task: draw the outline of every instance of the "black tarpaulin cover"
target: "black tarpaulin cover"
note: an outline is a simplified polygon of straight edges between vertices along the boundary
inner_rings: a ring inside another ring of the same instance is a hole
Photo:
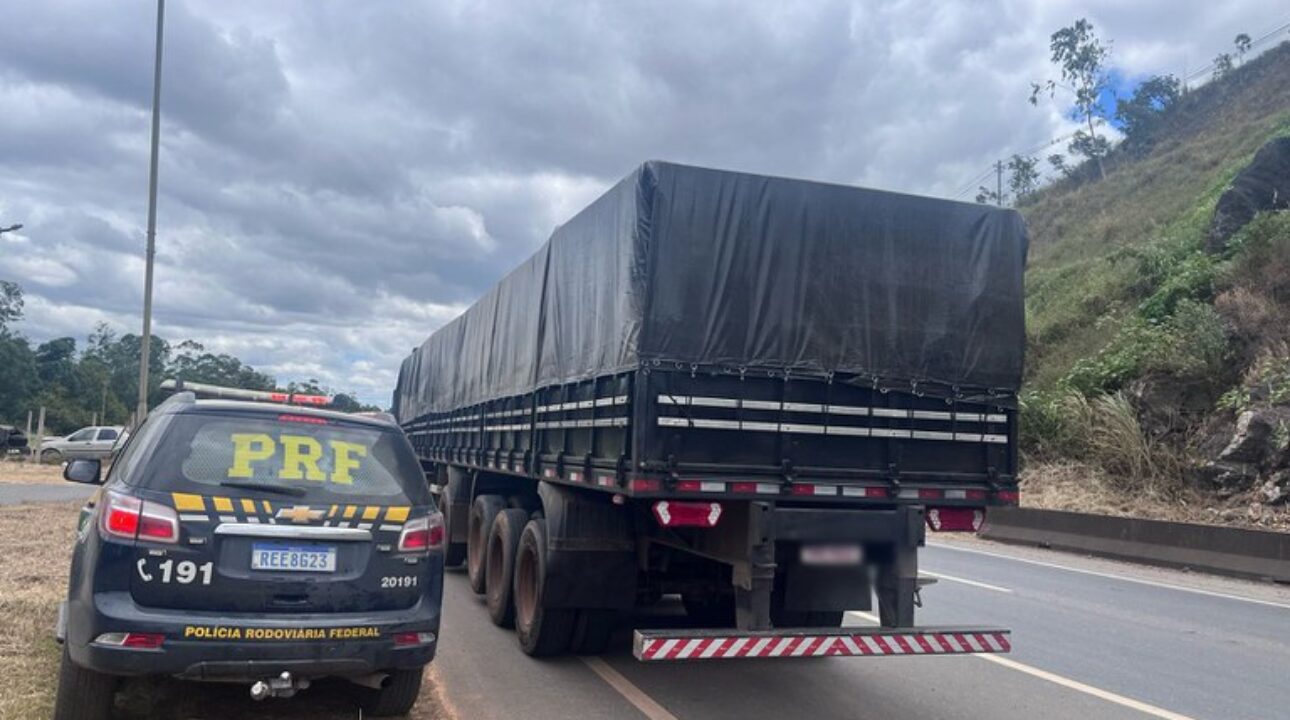
[[[420,416],[658,362],[712,368],[858,374],[887,382],[1014,393],[1020,386],[1024,345],[1023,274],[1028,243],[1022,218],[1012,210],[821,183],[648,161],[561,227],[536,254],[508,275],[463,314],[433,334],[403,362],[394,396],[394,412],[402,423]]]

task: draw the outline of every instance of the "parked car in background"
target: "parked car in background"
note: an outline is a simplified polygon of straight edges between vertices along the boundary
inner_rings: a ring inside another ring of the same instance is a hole
[[[7,425],[0,425],[0,458],[10,454],[21,454],[28,444],[28,439],[23,431],[15,426]]]
[[[87,459],[105,459],[111,455],[114,447],[126,432],[123,426],[91,426],[80,429],[65,437],[46,438],[40,444],[40,459],[45,462],[61,462],[66,460],[82,458]]]

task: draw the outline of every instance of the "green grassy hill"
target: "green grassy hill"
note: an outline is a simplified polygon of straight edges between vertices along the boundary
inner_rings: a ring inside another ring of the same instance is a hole
[[[1019,206],[1029,225],[1033,244],[1027,279],[1028,350],[1023,443],[1033,474],[1039,467],[1074,463],[1105,476],[1115,489],[1138,491],[1146,484],[1174,498],[1200,489],[1166,479],[1179,477],[1215,416],[1231,417],[1245,384],[1259,379],[1290,338],[1277,324],[1290,326],[1289,297],[1275,272],[1290,271],[1290,222],[1284,213],[1261,218],[1236,237],[1229,252],[1214,256],[1202,251],[1216,201],[1234,177],[1268,139],[1290,134],[1290,46],[1287,42],[1224,77],[1187,94],[1166,111],[1147,153],[1118,150],[1107,159],[1107,178],[1093,181],[1085,172],[1052,185]],[[1133,422],[1119,438],[1096,438],[1090,425],[1104,427],[1117,410]],[[1137,449],[1106,458],[1100,451],[1128,445]],[[1145,457],[1146,466],[1130,462],[1132,451]]]

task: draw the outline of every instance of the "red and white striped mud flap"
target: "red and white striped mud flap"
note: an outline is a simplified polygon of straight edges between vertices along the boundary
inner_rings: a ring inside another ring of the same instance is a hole
[[[1011,651],[1010,630],[990,628],[905,628],[848,627],[835,629],[781,629],[766,631],[740,631],[732,629],[694,630],[636,630],[634,638],[634,656],[641,661],[717,660],[749,658],[782,658],[848,656],[902,656],[1007,653]]]

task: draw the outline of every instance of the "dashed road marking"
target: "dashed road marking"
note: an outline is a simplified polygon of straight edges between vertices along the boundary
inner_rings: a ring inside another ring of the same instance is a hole
[[[974,654],[973,657],[999,665],[1085,694],[1165,720],[1193,720],[1193,718],[1099,688],[1004,657],[991,654]],[[848,615],[876,624],[880,619],[872,613],[858,611],[849,611]]]
[[[587,666],[644,715],[651,720],[678,720],[676,717],[629,680],[599,657],[587,656],[580,658]]]
[[[960,552],[971,553],[1060,570],[1155,587],[1225,599],[1285,609],[1290,609],[1290,604],[1213,591],[1115,574],[1073,567],[999,553],[941,543],[935,543],[930,546]]]

